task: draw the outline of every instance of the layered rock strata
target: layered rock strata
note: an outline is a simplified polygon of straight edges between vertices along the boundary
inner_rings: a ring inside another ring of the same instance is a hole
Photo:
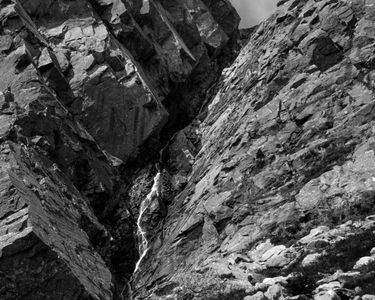
[[[239,37],[237,14],[227,0],[169,1],[158,0],[140,1],[101,0],[68,1],[0,0],[0,91],[0,155],[1,159],[0,242],[0,299],[234,299],[375,299],[374,127],[375,73],[375,7],[371,0],[280,0],[274,16],[249,31],[250,39],[234,63],[221,71],[234,55]],[[136,273],[132,275],[138,258],[136,228],[140,205],[151,189],[154,175],[160,171],[158,197],[142,212],[142,228],[148,247]]]
[[[196,121],[174,136],[165,151],[164,161],[176,187],[174,196],[162,225],[156,230],[152,226],[153,243],[144,262],[148,267],[137,273],[136,290],[141,299],[302,299],[373,299],[375,294],[374,251],[375,244],[374,201],[375,182],[374,115],[375,85],[374,77],[375,7],[372,0],[339,1],[335,0],[283,0],[278,3],[277,12],[269,19],[258,26],[252,34],[249,42],[232,66],[224,70],[216,88],[217,92],[206,109]]]
[[[224,63],[220,58],[223,52],[235,50],[235,42],[239,17],[227,1],[209,3],[197,1],[188,7],[176,2],[175,6],[161,1],[150,1],[147,9],[138,1],[38,1],[19,0],[13,1],[0,1],[0,91],[0,143],[1,161],[0,242],[0,299],[126,299],[126,283],[130,278],[138,256],[135,235],[135,224],[137,209],[130,211],[125,201],[127,188],[122,165],[133,161],[150,139],[157,137],[169,119],[167,100],[172,101],[171,94],[175,95],[174,105],[187,105],[178,96],[177,87],[186,88],[198,73],[211,72],[212,76],[202,81],[197,89],[202,91],[216,79]],[[199,95],[190,114],[200,107],[203,98]],[[159,151],[160,145],[154,145],[155,151]],[[225,10],[217,9],[220,2]]]

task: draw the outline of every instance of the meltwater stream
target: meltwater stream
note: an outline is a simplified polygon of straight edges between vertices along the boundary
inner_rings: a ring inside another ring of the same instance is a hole
[[[143,216],[147,209],[155,198],[159,197],[159,191],[160,177],[161,175],[159,171],[154,178],[153,186],[152,186],[151,190],[144,200],[142,201],[139,213],[139,216],[137,220],[137,228],[138,232],[137,233],[140,238],[139,249],[140,257],[136,264],[136,266],[134,272],[135,273],[137,272],[143,259],[146,255],[148,250],[148,242],[146,236],[146,231],[142,226],[142,220]]]
[[[159,192],[160,184],[160,180],[161,174],[159,171],[155,176],[151,190],[141,204],[137,221],[137,235],[139,239],[139,252],[140,256],[137,262],[131,279],[127,283],[122,290],[121,294],[122,296],[127,286],[128,299],[132,300],[133,298],[132,284],[131,283],[134,279],[134,277],[139,269],[142,261],[146,255],[149,249],[148,244],[146,229],[142,227],[142,220],[145,213],[156,198],[157,201],[160,196]]]

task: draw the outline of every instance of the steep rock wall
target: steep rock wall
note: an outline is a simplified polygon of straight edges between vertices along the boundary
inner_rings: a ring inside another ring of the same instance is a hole
[[[61,93],[64,87],[63,100],[98,142],[101,147],[111,154],[125,161],[130,157],[135,157],[140,146],[151,136],[157,135],[169,117],[162,102],[178,84],[182,86],[192,78],[196,69],[208,71],[218,64],[215,57],[207,54],[212,48],[217,55],[227,46],[228,40],[237,35],[239,18],[234,9],[226,1],[228,13],[233,14],[225,23],[231,22],[231,26],[225,25],[226,33],[221,26],[222,19],[215,20],[211,15],[209,8],[199,1],[187,7],[183,1],[169,6],[158,1],[150,1],[148,13],[141,13],[141,1],[81,1],[77,3],[65,1],[32,1],[22,0],[17,4],[25,12],[24,20],[31,18],[29,22],[52,50],[52,57],[46,50],[37,56],[39,68],[57,93]],[[210,85],[220,69],[215,68],[211,79],[202,80],[201,85]],[[206,12],[201,18],[193,16],[193,9],[196,15],[201,16],[200,10]],[[200,106],[199,99],[194,104],[196,108]],[[179,99],[173,99],[174,102],[184,102]],[[52,67],[57,65],[58,71]]]
[[[374,229],[374,102],[375,98],[374,71],[374,24],[375,8],[372,0],[339,1],[335,0],[283,0],[278,3],[278,10],[271,18],[259,25],[233,65],[223,71],[221,80],[216,87],[218,91],[204,113],[197,120],[175,136],[167,147],[164,162],[174,182],[184,182],[170,204],[162,226],[152,231],[153,244],[136,277],[135,289],[142,299],[266,299],[372,299],[367,294],[375,294],[374,281],[375,242]]]
[[[23,27],[15,5],[11,4],[2,9],[3,19],[3,43],[1,63],[1,88],[11,87],[11,93],[1,94],[1,190],[2,195],[0,205],[0,279],[1,285],[0,298],[5,299],[83,299],[112,299],[112,276],[101,255],[94,250],[98,243],[108,243],[109,236],[107,230],[99,223],[92,210],[86,195],[112,190],[112,173],[105,156],[85,129],[74,118],[57,98],[54,92],[48,87],[31,56],[34,50],[44,46],[32,32]]]
[[[158,1],[150,2],[150,11],[144,16],[141,1],[20,1],[0,1],[0,90],[5,92],[0,94],[1,189],[0,218],[0,299],[127,299],[127,282],[130,278],[138,256],[135,238],[135,215],[140,203],[135,204],[136,210],[130,210],[125,200],[129,171],[124,171],[123,162],[130,163],[139,156],[139,152],[149,140],[158,136],[168,120],[168,113],[164,103],[176,87],[187,85],[196,70],[212,72],[213,76],[203,81],[198,89],[204,90],[219,74],[223,64],[218,58],[222,52],[235,50],[235,45],[227,42],[236,38],[239,18],[231,6],[226,6],[232,12],[231,29],[226,20],[225,29],[221,29],[220,18],[210,17],[207,26],[220,32],[219,37],[206,36],[198,30],[198,23],[193,20],[177,19]],[[184,24],[193,31],[190,35],[200,54],[193,58],[189,54],[193,45],[176,27],[177,22],[182,28]],[[220,40],[213,47],[205,44],[213,39]],[[200,1],[195,9],[202,10],[203,5]],[[199,107],[203,98],[199,98],[195,105]],[[158,152],[161,143],[153,146]],[[143,155],[140,159],[148,159],[149,155]],[[207,54],[213,49],[216,55]],[[182,101],[177,97],[174,102]]]
[[[0,299],[127,299],[132,285],[134,295],[141,299],[371,299],[375,293],[374,148],[374,20],[375,10],[372,0],[280,0],[276,14],[252,31],[250,40],[233,65],[225,69],[218,81],[222,67],[231,61],[236,49],[238,16],[227,0],[215,1],[125,1],[116,0],[64,1],[1,1],[0,72],[0,154],[1,158],[0,245]],[[138,255],[135,227],[140,204],[150,189],[160,148],[160,197],[145,212],[142,222],[149,248],[136,273],[132,275]]]

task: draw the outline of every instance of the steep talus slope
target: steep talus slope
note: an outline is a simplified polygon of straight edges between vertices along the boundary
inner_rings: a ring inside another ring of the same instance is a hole
[[[152,143],[168,122],[172,103],[177,107],[181,105],[187,116],[185,123],[192,118],[203,102],[205,89],[220,75],[222,67],[232,59],[223,54],[235,52],[239,17],[227,0],[208,3],[196,1],[189,7],[177,2],[175,6],[158,1],[151,1],[146,12],[141,1],[94,0],[90,1],[44,0],[2,0],[0,4],[0,91],[0,130],[1,173],[0,228],[0,299],[123,299],[138,256],[135,235],[135,219],[140,203],[134,203],[132,211],[126,202],[127,186],[132,177],[131,168],[124,167],[124,163],[134,164],[134,159],[150,160],[161,147],[162,143]],[[206,72],[211,74],[194,87],[195,104],[188,107],[180,93]],[[218,3],[222,3],[224,10],[218,11]],[[198,18],[204,13],[207,17]]]
[[[373,299],[375,296],[361,296],[367,294],[375,294],[375,150],[374,146],[375,54],[375,7],[372,0],[283,0],[278,3],[277,13],[259,26],[233,65],[223,71],[222,77],[215,88],[219,91],[209,105],[193,123],[175,135],[164,150],[164,163],[178,194],[172,199],[162,223],[149,228],[150,249],[134,282],[136,293],[143,299],[352,299]],[[138,184],[145,180],[140,175]]]

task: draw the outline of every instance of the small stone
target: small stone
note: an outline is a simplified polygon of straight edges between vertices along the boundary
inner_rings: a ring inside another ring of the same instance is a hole
[[[285,249],[280,253],[271,257],[271,258],[266,261],[266,266],[270,268],[275,267],[284,267],[290,264],[298,255],[298,253],[293,249]]]
[[[32,186],[32,184],[27,180],[29,179],[24,178],[23,180],[23,184],[24,183],[26,187],[31,188]]]
[[[274,285],[270,286],[265,294],[265,296],[269,299],[280,299],[281,296],[283,296],[285,289],[279,284]]]
[[[365,256],[367,257],[363,257],[358,260],[353,268],[355,270],[364,270],[374,265],[375,265],[375,257],[373,256]]]
[[[265,300],[266,298],[263,292],[260,291],[255,294],[250,296],[247,296],[243,299],[246,300]]]
[[[11,36],[9,35],[3,35],[1,36],[0,37],[0,50],[1,52],[10,50],[12,46],[13,40]]]
[[[92,68],[95,64],[96,63],[95,60],[94,56],[91,54],[82,58],[81,65],[84,70],[88,70]]]
[[[95,37],[100,40],[105,40],[108,36],[108,32],[105,25],[103,24],[101,24],[94,29],[95,33]]]
[[[273,246],[269,239],[268,240],[260,244],[254,249],[248,252],[247,256],[252,260],[255,261],[259,259],[265,253],[270,249],[273,247]]]
[[[94,35],[94,30],[92,25],[90,25],[88,26],[84,28],[83,27],[83,31],[84,35],[90,37]]]
[[[280,246],[276,246],[270,249],[263,254],[261,258],[264,261],[266,261],[272,257],[277,255],[281,253],[282,251],[286,249],[287,248],[283,245],[278,245]]]
[[[341,299],[333,290],[329,290],[329,291],[320,292],[319,294],[315,295],[314,296],[314,300],[341,300]]]
[[[74,27],[72,28],[66,32],[65,36],[65,40],[66,42],[74,40],[76,40],[80,39],[84,37],[82,30],[80,27]]]
[[[69,69],[70,65],[70,63],[66,57],[64,53],[57,51],[56,52],[56,57],[60,66],[61,69],[63,73],[67,71]]]
[[[306,256],[303,260],[301,264],[303,268],[309,267],[318,263],[320,257],[322,256],[321,253],[314,253]]]
[[[325,248],[330,245],[330,242],[326,239],[316,239],[312,241],[307,245],[307,247],[308,249],[317,250]]]
[[[329,231],[330,230],[329,227],[325,226],[321,226],[311,230],[309,234],[309,235],[306,236],[300,239],[299,242],[305,244],[311,243],[312,240],[316,237],[324,233]]]
[[[354,290],[357,295],[358,293],[358,295],[363,293],[363,291],[361,287],[357,286]]]
[[[278,276],[280,277],[269,278],[265,278],[263,281],[263,283],[270,286],[274,285],[279,284],[283,286],[287,285],[288,284],[287,279],[287,277],[286,277]]]
[[[218,265],[217,264],[216,270],[218,274],[219,277],[223,279],[229,279],[234,277],[233,272],[225,265],[220,265],[222,264]]]
[[[43,49],[38,61],[38,69],[42,72],[43,72],[51,68],[54,64],[50,56],[49,52],[47,48],[45,48]]]
[[[232,265],[239,264],[237,263],[244,262],[249,263],[252,261],[249,258],[243,255],[235,254],[231,254],[229,258],[228,259],[228,263]]]
[[[24,46],[18,48],[15,52],[16,56],[15,63],[15,67],[17,70],[19,72],[25,69],[31,62],[26,49],[26,46],[22,45]]]
[[[64,32],[64,24],[61,25],[57,27],[53,27],[51,28],[46,30],[46,35],[50,37],[59,37],[63,36]]]
[[[269,286],[263,283],[256,283],[255,286],[255,290],[262,291],[266,291]]]
[[[337,288],[341,288],[341,283],[338,281],[334,281],[324,284],[321,285],[316,288],[317,291],[326,291],[333,290]]]

